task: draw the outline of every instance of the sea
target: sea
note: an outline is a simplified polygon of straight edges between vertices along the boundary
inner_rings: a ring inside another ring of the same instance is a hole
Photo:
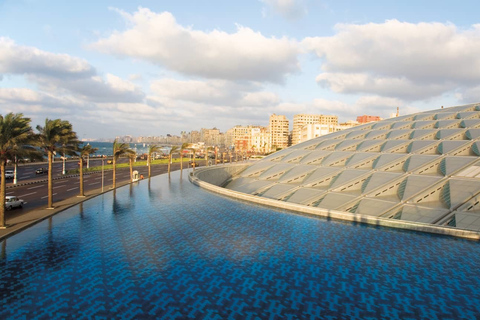
[[[111,142],[83,142],[83,144],[90,144],[93,148],[97,148],[98,150],[96,151],[94,155],[98,156],[102,156],[104,155],[109,156],[113,155],[113,143]],[[138,155],[148,153],[148,150],[149,144],[139,143],[130,143],[130,148],[135,151]],[[165,154],[169,154],[170,148],[169,147],[165,147],[160,150]]]

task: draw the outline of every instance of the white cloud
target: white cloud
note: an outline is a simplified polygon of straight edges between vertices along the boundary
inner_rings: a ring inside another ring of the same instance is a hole
[[[386,96],[397,96],[407,100],[420,100],[429,97],[441,95],[443,93],[456,88],[455,82],[438,79],[438,82],[429,82],[423,83],[415,82],[405,76],[399,77],[386,77],[378,75],[377,76],[367,73],[330,73],[326,72],[317,76],[316,80],[320,86],[329,88],[333,91],[339,93],[359,93],[376,94]]]
[[[0,88],[0,103],[2,106],[2,112],[21,112],[28,116],[33,114],[49,116],[57,114],[71,114],[85,110],[93,109],[93,106],[73,97],[60,97],[43,93],[40,93],[30,89],[22,88]]]
[[[271,92],[261,91],[261,86],[250,83],[239,83],[221,80],[196,81],[198,80],[183,81],[172,79],[162,79],[153,82],[151,86],[152,92],[164,98],[175,100],[180,100],[211,105],[217,105],[233,107],[254,106],[263,107],[267,107],[278,103],[279,99],[277,95]]]
[[[378,94],[412,100],[425,99],[454,90],[465,90],[480,81],[480,54],[480,25],[475,25],[467,30],[461,30],[451,24],[433,23],[420,23],[416,24],[390,20],[380,24],[370,23],[362,25],[340,24],[336,26],[337,33],[330,37],[321,37],[307,38],[302,42],[306,48],[316,53],[322,60],[322,73],[317,77],[317,81],[337,92]]]
[[[122,79],[116,76],[107,73],[104,80],[101,76],[94,76],[85,78],[67,79],[51,77],[33,76],[28,77],[29,80],[37,83],[42,90],[55,94],[65,95],[74,94],[88,101],[95,102],[141,102],[145,95],[141,88],[128,81]]]
[[[83,59],[72,57],[66,54],[56,54],[43,51],[33,47],[22,46],[18,45],[11,39],[4,37],[0,37],[0,73],[13,74],[35,74],[60,77],[83,77],[95,74],[94,68]]]
[[[264,3],[275,12],[288,19],[297,19],[303,17],[307,12],[305,4],[303,0],[259,0]]]
[[[299,50],[298,45],[295,41],[285,38],[268,38],[246,27],[238,26],[236,32],[231,34],[217,30],[206,32],[179,25],[172,14],[168,12],[158,13],[153,12],[146,8],[139,8],[137,12],[131,14],[118,10],[129,23],[130,28],[123,32],[115,31],[107,38],[101,39],[89,46],[102,52],[123,57],[129,57],[140,58],[184,74],[195,75],[210,78],[233,80],[244,80],[281,82],[287,74],[297,72],[299,68],[297,57]]]
[[[132,83],[111,74],[106,74],[105,79],[96,74],[96,69],[86,61],[66,54],[56,54],[44,51],[34,47],[19,46],[11,39],[0,37],[0,72],[6,74],[14,74],[25,75],[27,79],[38,84],[42,90],[57,95],[64,96],[72,94],[76,94],[89,101],[112,102],[139,102],[143,99],[144,95],[141,89]]]

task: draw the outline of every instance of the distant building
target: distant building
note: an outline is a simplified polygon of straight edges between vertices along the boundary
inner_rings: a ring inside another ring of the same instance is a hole
[[[288,146],[289,126],[289,122],[286,116],[274,114],[270,116],[269,125],[270,141],[270,145],[273,150],[287,148]]]
[[[200,132],[202,142],[203,141],[207,145],[213,146],[214,145],[219,145],[220,143],[220,134],[221,136],[220,130],[216,128],[210,129],[208,129],[202,128]]]
[[[292,140],[291,144],[294,145],[302,141],[303,141],[302,134],[303,127],[308,124],[318,124],[334,126],[338,125],[338,116],[331,115],[311,114],[298,114],[293,116],[293,121]]]
[[[248,125],[250,126],[243,126],[237,125],[227,131],[226,138],[227,142],[227,146],[234,147],[236,151],[243,152],[265,152],[261,150],[270,150],[269,141],[269,135],[266,127]]]
[[[321,136],[331,133],[336,131],[336,126],[334,126],[326,124],[321,124],[317,123],[315,124],[307,124],[302,127],[300,133],[300,140],[298,140],[298,143],[302,142]]]
[[[253,152],[260,153],[264,153],[268,152],[271,148],[270,143],[270,133],[268,132],[268,128],[264,127],[259,127],[255,128],[252,128],[251,133],[251,148]]]
[[[357,120],[356,121],[361,124],[367,123],[369,122],[373,122],[382,120],[383,119],[378,116],[363,115],[361,116],[357,116]]]
[[[335,125],[329,124],[308,124],[302,127],[301,134],[301,138],[299,143],[318,137],[328,134],[347,129],[351,128],[360,124],[356,121],[351,120],[346,122]]]

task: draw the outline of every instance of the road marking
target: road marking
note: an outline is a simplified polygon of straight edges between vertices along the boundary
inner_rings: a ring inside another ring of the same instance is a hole
[[[35,194],[37,193],[35,192],[31,193],[30,193],[23,195],[19,196],[20,198]]]
[[[98,184],[101,182],[95,182],[93,183],[89,183],[89,185]]]
[[[66,187],[66,185],[63,185],[59,186],[53,187],[53,189],[59,188]]]
[[[67,191],[72,191],[70,190],[78,189],[78,187],[74,187],[76,188],[67,189]]]
[[[48,197],[48,194],[47,196],[41,197],[41,199],[44,199]],[[58,194],[56,193],[54,193],[53,196]]]
[[[46,187],[43,185],[39,185],[41,186],[36,186],[28,188],[26,189],[28,190],[42,187]]]
[[[6,195],[13,194],[15,192],[7,192]]]

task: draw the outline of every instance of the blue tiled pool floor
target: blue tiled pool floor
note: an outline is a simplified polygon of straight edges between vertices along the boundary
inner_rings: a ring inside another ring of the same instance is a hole
[[[0,262],[0,319],[307,319],[480,319],[480,243],[416,233],[335,222],[282,212],[221,197],[191,185],[184,175],[182,180],[176,172],[169,181],[165,175],[127,187],[88,201],[7,240]]]

